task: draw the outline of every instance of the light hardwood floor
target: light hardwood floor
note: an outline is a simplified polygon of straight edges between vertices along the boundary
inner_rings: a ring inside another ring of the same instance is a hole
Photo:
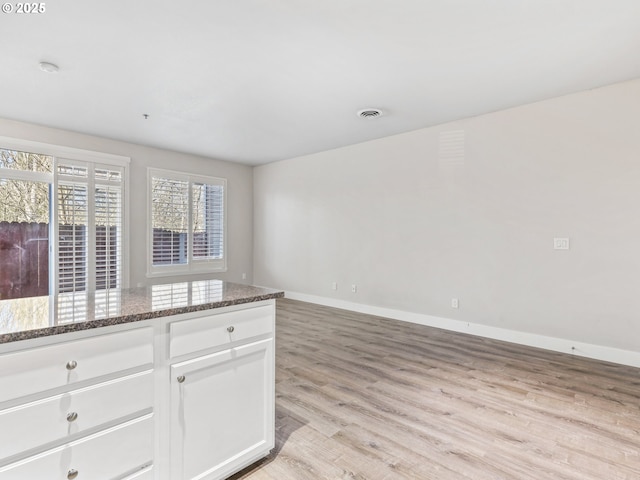
[[[581,480],[640,479],[640,369],[601,362],[285,299],[278,301],[276,363],[276,448],[271,456],[231,478],[241,480],[367,479],[372,480],[411,479],[490,479]]]

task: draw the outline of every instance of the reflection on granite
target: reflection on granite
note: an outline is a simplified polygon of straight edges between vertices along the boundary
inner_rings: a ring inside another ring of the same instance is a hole
[[[0,301],[0,344],[16,341],[118,324],[128,323],[184,313],[199,311],[283,297],[283,292],[275,290],[215,280],[198,281],[156,285],[148,287],[125,289],[102,290],[91,293],[87,292],[62,293],[55,296],[26,298]]]

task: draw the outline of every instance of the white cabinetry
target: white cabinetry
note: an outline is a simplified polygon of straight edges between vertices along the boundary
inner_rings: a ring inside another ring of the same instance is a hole
[[[75,479],[124,478],[149,468],[153,459],[153,391],[153,329],[147,327],[83,338],[69,341],[65,335],[47,339],[51,343],[13,351],[0,356],[0,479]]]
[[[170,368],[171,381],[170,396],[171,480],[207,479],[215,480],[224,478],[269,453],[274,445],[274,309],[272,305],[220,314],[215,320],[194,319],[171,324],[170,347],[171,357],[192,356],[187,360],[173,363]]]
[[[268,454],[274,445],[274,369],[275,300],[259,302],[53,336],[0,345],[0,480],[74,479],[79,480],[217,480],[225,478]]]
[[[196,479],[221,479],[266,455],[273,447],[274,438],[273,339],[266,339],[173,365],[171,369],[171,479],[179,480]]]

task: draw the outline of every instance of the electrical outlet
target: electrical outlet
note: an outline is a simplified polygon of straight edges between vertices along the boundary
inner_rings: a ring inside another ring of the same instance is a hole
[[[352,284],[351,287],[351,292],[353,293],[357,293],[357,286],[356,284]]]
[[[335,291],[336,289],[337,291],[337,282],[332,282],[331,287],[331,289]]]
[[[246,273],[242,273],[242,279],[245,280],[246,280],[247,277]]]
[[[459,307],[459,299],[457,298],[452,298],[451,301],[451,307],[455,309],[458,309]]]
[[[570,246],[570,243],[569,238],[554,238],[554,249],[557,250],[569,250]]]

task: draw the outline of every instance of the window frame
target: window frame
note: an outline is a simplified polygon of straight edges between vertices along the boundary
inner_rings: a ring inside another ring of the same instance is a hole
[[[59,267],[58,248],[58,163],[63,162],[86,165],[91,165],[95,168],[104,167],[117,167],[122,169],[122,213],[121,276],[119,288],[128,288],[130,279],[129,261],[130,257],[129,252],[129,174],[130,157],[87,150],[9,137],[0,136],[0,148],[46,155],[53,157],[53,171],[49,173],[2,169],[2,176],[8,178],[18,178],[49,182],[51,191],[50,210],[49,252],[50,258],[49,273],[49,295],[58,295],[58,271]]]
[[[228,247],[228,234],[227,221],[228,217],[227,198],[228,192],[226,178],[185,173],[167,169],[147,167],[147,274],[147,278],[210,273],[219,273],[227,271]],[[187,235],[187,260],[186,264],[153,265],[153,195],[152,182],[154,177],[162,177],[171,180],[188,182],[188,204],[187,218],[188,222]],[[223,206],[222,211],[223,219],[222,224],[223,232],[222,239],[223,251],[221,259],[198,259],[193,257],[193,183],[198,183],[210,185],[218,185],[223,187]]]

